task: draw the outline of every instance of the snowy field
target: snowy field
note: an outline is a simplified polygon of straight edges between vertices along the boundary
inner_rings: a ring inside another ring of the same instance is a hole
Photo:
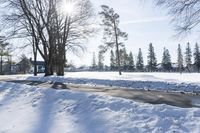
[[[50,81],[68,83],[80,84],[95,85],[112,86],[123,87],[134,89],[142,89],[159,90],[164,91],[162,90],[175,91],[192,92],[196,93],[200,93],[200,74],[196,73],[185,73],[181,74],[177,73],[123,73],[123,75],[119,76],[117,72],[68,72],[64,77],[52,76],[48,77],[44,77],[41,75],[38,77],[33,77],[29,75],[23,76],[21,75],[13,77],[19,79],[24,79],[40,81]]]
[[[181,108],[165,105],[154,105],[136,102],[119,98],[115,98],[107,96],[77,92],[66,90],[40,89],[40,88],[11,83],[0,82],[0,133],[149,133],[170,133],[174,132],[179,133],[200,133],[200,108]],[[99,79],[111,77],[107,75],[104,78],[102,73],[102,77],[98,77]],[[85,78],[89,75],[80,75],[80,78]],[[75,78],[77,76],[68,74],[71,78]],[[128,79],[135,80],[132,76]],[[119,80],[117,75],[114,80]],[[148,81],[151,78],[147,78]],[[124,78],[126,77],[124,73]]]

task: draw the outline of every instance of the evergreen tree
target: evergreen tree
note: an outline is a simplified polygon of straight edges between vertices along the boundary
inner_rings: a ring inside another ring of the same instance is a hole
[[[129,62],[128,63],[128,70],[130,71],[134,71],[135,67],[134,63],[133,56],[132,52],[130,52],[128,58]]]
[[[96,61],[96,57],[95,52],[93,52],[92,65],[92,70],[95,70],[97,67]]]
[[[178,44],[178,48],[177,53],[178,53],[178,57],[177,61],[178,67],[179,72],[182,73],[184,67],[183,64],[183,59],[182,50],[180,44]]]
[[[110,58],[110,68],[112,71],[116,69],[116,60],[113,50],[111,50],[110,55],[111,53]]]
[[[154,52],[154,48],[151,42],[149,45],[149,52],[147,57],[148,61],[148,65],[147,68],[148,66],[148,71],[152,71],[151,72],[156,70],[157,65],[157,61],[156,56]]]
[[[128,63],[129,59],[128,61],[128,55],[126,51],[126,48],[124,48],[120,50],[120,55],[121,65],[123,70],[126,71],[128,70]]]
[[[102,19],[102,25],[104,28],[104,34],[103,38],[105,45],[101,45],[100,48],[103,52],[106,52],[110,47],[111,49],[115,47],[116,48],[116,52],[117,66],[119,71],[119,75],[121,75],[121,68],[120,51],[120,47],[122,47],[124,46],[123,41],[127,40],[128,35],[127,34],[127,33],[121,31],[121,29],[119,27],[119,18],[120,18],[119,14],[115,13],[114,9],[109,7],[110,6],[102,5],[102,10],[99,14],[101,15]]]
[[[144,68],[143,57],[142,52],[140,47],[139,50],[137,58],[136,69],[141,72],[142,70],[143,72]]]
[[[200,70],[200,56],[199,45],[196,43],[194,51],[194,63],[198,70],[199,73]]]
[[[169,50],[165,48],[164,49],[162,60],[162,66],[165,71],[170,71],[172,68],[171,57],[169,53]]]
[[[191,60],[192,56],[192,54],[190,46],[190,44],[188,41],[185,53],[185,61],[186,67],[190,73],[189,66],[191,66],[192,62],[192,58]]]
[[[19,66],[20,72],[23,72],[25,74],[30,70],[31,66],[31,61],[23,54],[21,57],[21,61],[19,62]]]
[[[99,51],[98,58],[98,68],[101,72],[104,68],[104,62],[103,64],[104,60],[104,57],[103,52]]]
[[[124,63],[125,65],[124,61],[125,63],[124,58],[124,53],[123,49],[120,49],[119,52],[120,61],[121,69],[122,71],[124,68]],[[117,51],[116,54],[117,56]]]

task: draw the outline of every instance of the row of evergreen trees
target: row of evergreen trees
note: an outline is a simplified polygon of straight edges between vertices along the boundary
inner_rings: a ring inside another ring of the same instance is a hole
[[[141,71],[139,72],[147,71],[151,72],[158,71],[159,68],[159,71],[170,71],[173,69],[171,59],[171,57],[168,49],[164,47],[162,59],[162,62],[158,65],[157,60],[153,45],[150,42],[149,46],[147,60],[147,66],[144,65],[142,50],[140,47],[137,55],[136,64],[135,64],[132,52],[127,53],[126,48],[120,49],[120,56],[121,70],[126,71]],[[190,43],[187,43],[186,50],[185,48],[184,57],[183,54],[182,49],[180,44],[178,45],[177,54],[176,71],[183,72],[184,70],[190,72],[192,65],[199,71],[200,71],[200,53],[199,46],[196,42],[193,55],[190,45]],[[91,69],[94,70],[104,70],[104,57],[103,53],[99,52],[98,57],[98,64],[96,64],[95,56],[95,52],[93,55],[93,59]],[[116,51],[111,50],[110,55],[110,69],[108,70],[114,71],[118,70],[117,63]],[[194,63],[192,64],[192,54],[194,59]]]

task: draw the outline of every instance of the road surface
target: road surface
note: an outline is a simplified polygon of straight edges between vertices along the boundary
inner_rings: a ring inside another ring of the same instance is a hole
[[[87,92],[92,93],[99,93],[116,97],[119,97],[128,99],[132,99],[132,100],[146,103],[157,104],[165,104],[180,107],[187,108],[196,107],[200,107],[200,96],[195,95],[191,94],[184,94],[172,92],[167,92],[151,90],[140,90],[134,89],[116,88],[104,86],[93,86],[85,85],[71,84],[67,84],[56,82],[44,82],[36,81],[18,80],[9,80],[6,82],[11,82],[25,84],[35,86],[37,86],[41,88],[46,88],[63,89],[67,89],[71,90]]]

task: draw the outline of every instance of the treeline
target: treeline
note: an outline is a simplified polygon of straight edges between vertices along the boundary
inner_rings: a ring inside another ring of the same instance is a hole
[[[182,52],[182,48],[180,44],[178,44],[177,53],[177,59],[176,63],[171,61],[171,56],[169,50],[165,47],[164,46],[163,52],[162,59],[161,63],[158,63],[157,60],[156,54],[152,43],[149,44],[147,59],[147,65],[144,65],[144,62],[142,50],[140,47],[136,58],[135,60],[131,51],[129,52],[128,53],[125,47],[119,50],[119,53],[121,68],[118,67],[117,62],[117,56],[116,51],[111,50],[110,53],[110,65],[108,66],[104,65],[104,54],[100,50],[98,54],[98,60],[96,64],[96,57],[95,53],[93,53],[92,66],[91,64],[90,70],[107,71],[118,71],[119,69],[125,72],[181,72],[179,73],[186,72],[200,72],[200,52],[198,43],[196,43],[194,48],[194,52],[192,52],[191,47],[189,42],[188,42],[184,52]]]

